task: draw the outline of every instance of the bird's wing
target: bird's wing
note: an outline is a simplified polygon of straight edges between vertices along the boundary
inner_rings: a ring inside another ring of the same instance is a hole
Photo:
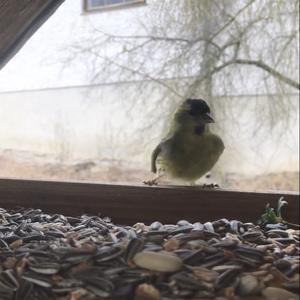
[[[217,135],[213,134],[212,137],[213,146],[214,148],[218,153],[220,155],[222,154],[225,148],[224,144],[221,138]]]
[[[152,153],[151,160],[151,171],[154,173],[158,172],[157,171],[156,164],[156,160],[159,155],[160,154],[162,150],[161,148],[161,144],[159,144],[154,150]]]

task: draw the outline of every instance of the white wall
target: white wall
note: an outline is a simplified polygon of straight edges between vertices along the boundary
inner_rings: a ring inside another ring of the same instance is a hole
[[[161,113],[161,121],[167,118],[167,109],[162,105],[157,105],[157,101],[161,95],[160,90],[151,83],[143,87],[143,91],[136,100],[136,84],[131,83],[119,85],[107,85],[96,87],[82,87],[34,91],[1,93],[0,99],[0,149],[17,149],[43,154],[60,155],[63,150],[67,159],[85,159],[118,158],[128,160],[132,162],[141,162],[148,166],[151,151],[161,136],[163,129],[163,122],[156,123],[145,131],[141,130],[152,122],[153,112]],[[259,173],[267,171],[290,170],[298,170],[299,134],[298,95],[293,95],[288,98],[294,104],[294,109],[290,116],[290,123],[284,126],[279,117],[273,132],[267,131],[261,126],[255,126],[261,122],[258,109],[263,109],[268,97],[254,97],[248,96],[226,98],[222,97],[214,99],[215,107],[227,105],[227,111],[231,111],[230,115],[223,116],[222,110],[215,111],[216,126],[220,126],[222,135],[226,145],[226,151],[222,158],[221,163],[225,172]],[[258,130],[253,134],[254,127]],[[152,103],[156,103],[154,108]]]

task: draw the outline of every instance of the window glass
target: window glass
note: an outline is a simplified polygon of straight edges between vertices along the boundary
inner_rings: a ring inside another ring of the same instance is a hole
[[[116,8],[121,8],[128,5],[129,4],[136,4],[145,3],[145,1],[143,0],[82,0],[85,1],[85,6],[84,6],[87,11],[96,9],[111,8],[111,7]]]
[[[89,7],[99,6],[107,4],[107,0],[88,0],[87,3]]]
[[[209,105],[214,123],[200,123],[188,128],[177,148],[164,148],[165,153],[184,158],[180,163],[183,173],[190,168],[202,168],[197,164],[206,164],[215,149],[214,142],[208,146],[197,142],[208,128],[222,139],[226,149],[210,170],[199,175],[200,179],[180,181],[169,176],[161,178],[159,184],[189,184],[218,183],[221,187],[245,190],[299,190],[299,65],[295,62],[299,61],[299,10],[294,1],[269,0],[263,1],[201,1],[195,0],[147,1],[147,5],[132,10],[104,11],[100,14],[82,14],[81,2],[68,0],[64,3],[0,72],[0,177],[8,177],[61,180],[82,180],[111,183],[122,182],[139,184],[152,179],[157,175],[151,172],[151,157],[156,146],[173,136],[174,132],[168,135],[174,113],[187,98],[204,99]],[[114,1],[89,1],[85,4],[93,6],[110,4]],[[197,149],[206,151],[200,158]]]

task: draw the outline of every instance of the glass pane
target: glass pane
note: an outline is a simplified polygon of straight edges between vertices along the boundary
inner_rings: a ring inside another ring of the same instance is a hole
[[[124,0],[108,0],[108,4],[120,4],[124,3]]]
[[[88,0],[88,7],[93,8],[91,7],[103,6],[107,4],[107,2],[106,4],[107,0]]]
[[[151,172],[151,156],[157,145],[162,144],[165,152],[184,159],[176,162],[182,168],[172,179],[172,167],[166,170],[166,176],[160,179],[159,184],[189,184],[216,183],[222,187],[246,190],[299,190],[299,66],[295,62],[299,60],[299,46],[298,9],[293,1],[268,0],[247,6],[243,0],[225,1],[172,0],[168,1],[148,1],[145,5],[119,12],[107,11],[102,14],[82,14],[77,1],[66,1],[59,9],[0,72],[0,176],[64,180],[82,180],[102,182],[128,182],[140,184],[158,175]],[[209,123],[209,117],[199,116],[188,103],[180,108],[186,112],[179,123],[172,124],[172,115],[187,98],[206,100],[216,123]],[[202,134],[212,132],[218,135],[226,146],[219,159],[200,170],[215,153],[216,148],[201,144]],[[180,148],[166,145],[165,140],[177,138],[177,128],[188,130],[180,134]],[[187,174],[196,165],[195,175],[182,178],[178,173]],[[164,156],[168,166],[168,154],[158,153],[157,166]],[[103,5],[104,1],[90,1],[89,5]],[[203,148],[207,152],[199,156]]]

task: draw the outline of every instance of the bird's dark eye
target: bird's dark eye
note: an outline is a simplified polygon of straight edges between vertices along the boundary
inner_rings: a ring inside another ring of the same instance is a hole
[[[190,109],[189,108],[189,113],[194,116],[200,115],[208,113],[210,113],[210,109],[208,105],[204,100],[200,99],[187,99],[186,102],[188,105]]]

